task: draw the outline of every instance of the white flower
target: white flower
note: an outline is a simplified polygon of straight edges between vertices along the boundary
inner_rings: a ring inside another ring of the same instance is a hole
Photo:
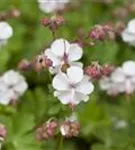
[[[38,0],[39,4],[39,8],[45,13],[52,13],[59,10],[63,10],[65,7],[65,5],[70,1],[68,0]]]
[[[135,46],[135,19],[134,19],[132,20],[128,23],[128,24],[127,28],[122,32],[122,37],[123,41],[128,43],[133,46]]]
[[[61,72],[57,74],[54,78],[52,83],[53,87],[56,91],[54,92],[54,96],[55,96],[62,102],[60,103],[67,104],[78,104],[82,101],[84,101],[85,102],[89,100],[89,98],[88,94],[91,94],[93,92],[94,88],[93,84],[90,82],[88,77],[84,75],[82,68],[76,67],[71,67],[67,69],[67,73],[63,73]]]
[[[64,64],[68,64],[70,66],[78,66],[82,67],[82,63],[76,62],[75,61],[79,60],[82,56],[83,55],[83,51],[81,47],[77,44],[71,44],[67,41],[63,39],[60,39],[56,40],[52,43],[51,48],[45,50],[45,56],[51,60],[52,62],[53,67],[50,68],[50,71],[52,74],[57,73],[61,70],[61,68]]]
[[[105,77],[101,79],[99,83],[101,89],[108,92],[106,93],[109,95],[116,95],[120,92],[119,89],[119,85],[113,82],[110,77]]]
[[[113,72],[111,77],[113,82],[124,86],[119,87],[120,90],[128,94],[132,94],[130,93],[134,92],[135,88],[135,62],[133,61],[127,61],[125,62],[124,62],[121,68],[118,68]]]
[[[13,35],[13,30],[11,26],[6,22],[5,21],[1,21],[0,24],[0,45],[2,45],[6,43],[9,38]]]
[[[110,94],[111,95],[126,92],[124,93],[130,94],[134,92],[135,90],[135,62],[133,61],[127,61],[123,63],[122,67],[119,67],[115,69],[112,73],[110,77],[106,77],[100,80],[100,86],[102,90],[106,90],[108,94]]]
[[[27,90],[28,86],[23,76],[19,74],[19,73],[12,70],[10,70],[6,72],[0,79],[0,103],[4,105],[10,104],[9,103],[12,99],[16,99],[20,96]]]

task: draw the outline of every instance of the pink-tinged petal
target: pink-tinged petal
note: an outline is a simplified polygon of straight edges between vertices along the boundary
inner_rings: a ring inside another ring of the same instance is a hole
[[[58,91],[60,92],[55,92],[54,95],[60,100],[62,104],[67,104],[71,103],[72,97],[72,92],[70,91]]]
[[[133,82],[129,79],[128,78],[125,82],[125,91],[127,94],[131,94],[135,89],[135,86],[131,83]]]
[[[118,83],[123,82],[124,82],[125,78],[125,75],[122,68],[118,68],[112,73],[111,77],[112,81],[117,83],[120,82]]]
[[[82,80],[83,76],[83,70],[81,68],[77,67],[71,67],[67,69],[67,75],[71,84],[75,84],[78,83]]]
[[[51,46],[51,50],[53,53],[54,54],[59,57],[63,57],[64,56],[64,52],[65,54],[66,52],[69,48],[70,46],[69,42],[63,39],[57,39],[59,40],[55,40],[52,44]]]
[[[84,94],[89,94],[93,92],[94,90],[94,86],[89,80],[87,77],[84,77],[81,82],[77,85],[76,90],[77,91]]]
[[[70,89],[69,88],[69,83],[67,77],[64,73],[60,73],[56,75],[53,80],[52,85],[54,89],[62,91]]]
[[[135,62],[133,61],[127,61],[125,62],[124,62],[123,66],[123,70],[126,75],[133,76],[135,75]]]
[[[54,63],[51,65],[55,66],[60,65],[61,61],[60,60],[51,50],[52,49],[46,49],[44,53],[46,57],[52,61]]]
[[[77,44],[71,44],[69,49],[68,52],[68,56],[69,54],[68,58],[69,62],[75,61],[79,60],[82,56],[83,55],[83,51],[81,47]]]

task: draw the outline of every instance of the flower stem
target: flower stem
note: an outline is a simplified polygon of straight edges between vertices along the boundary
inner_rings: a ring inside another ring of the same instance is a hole
[[[63,136],[61,134],[59,137],[58,148],[58,150],[63,150]]]
[[[55,31],[52,31],[53,40],[54,42],[56,38]]]

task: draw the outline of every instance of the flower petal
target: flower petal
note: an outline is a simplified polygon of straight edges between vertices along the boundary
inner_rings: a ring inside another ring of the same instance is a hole
[[[52,85],[54,89],[62,91],[67,90],[69,89],[69,85],[67,77],[64,73],[61,73],[57,74],[54,78],[52,82]]]
[[[125,79],[125,75],[122,69],[123,68],[118,68],[112,73],[111,77],[112,81],[118,83],[118,82],[121,83],[119,82],[124,82]]]
[[[55,96],[60,100],[62,104],[67,104],[71,103],[72,97],[72,92],[70,91],[59,91],[58,93],[58,91],[54,93],[54,97]]]
[[[1,21],[0,24],[0,39],[4,39],[2,40],[10,38],[11,37],[13,33],[13,29],[12,28],[7,22],[3,21]]]
[[[83,64],[80,62],[71,62],[68,64],[72,67],[75,66],[73,67],[78,67],[83,68]]]
[[[87,77],[86,75],[78,85],[77,84],[76,91],[77,91],[84,94],[88,94],[92,93],[94,89],[94,85],[91,83]]]
[[[100,87],[102,90],[106,90],[110,88],[112,83],[110,78],[106,77],[102,78],[99,82]]]
[[[60,65],[61,61],[60,60],[51,50],[52,49],[46,49],[44,53],[47,58],[49,59],[53,62],[53,66],[55,66]]]
[[[8,105],[10,101],[14,96],[14,92],[11,90],[5,90],[7,91],[0,92],[0,103],[4,105]]]
[[[23,76],[22,76],[17,72],[14,71],[14,70],[10,70],[6,72],[3,77],[5,83],[9,85],[13,85],[17,84],[20,80],[24,80]]]
[[[82,68],[76,67],[71,67],[67,69],[67,75],[71,84],[74,84],[75,82],[75,84],[81,81],[83,77],[83,72]]]
[[[21,82],[14,86],[13,89],[18,95],[22,95],[27,89],[28,88],[28,84],[24,81],[21,81]]]
[[[46,13],[50,13],[55,11],[57,7],[56,1],[48,2],[50,1],[47,2],[43,1],[39,1],[39,6],[40,10]]]
[[[133,76],[135,75],[135,62],[133,61],[126,61],[125,63],[124,61],[122,68],[123,66],[123,70],[126,75]]]
[[[68,50],[70,46],[69,42],[63,39],[57,39],[59,40],[55,40],[52,44],[51,46],[51,50],[56,56],[60,57],[63,57],[64,53],[66,53]]]
[[[87,102],[89,100],[89,96],[85,94],[83,94],[79,92],[76,92],[75,91],[74,96],[71,102],[72,102],[72,103],[77,105],[78,104],[82,101]]]
[[[134,42],[135,40],[135,34],[134,34],[130,32],[126,29],[122,32],[122,38],[124,42]]]
[[[129,32],[134,33],[135,35],[135,19],[132,19],[128,24],[128,28]]]
[[[81,47],[77,44],[71,44],[69,49],[68,52],[69,56],[68,57],[69,62],[78,60],[82,57],[83,53],[83,51]]]
[[[0,92],[7,90],[8,87],[7,86],[4,81],[2,77],[0,79]]]
[[[124,88],[125,86],[125,91],[127,94],[131,94],[135,89],[135,87],[132,83],[132,81],[128,79],[128,80],[125,81],[125,85]]]

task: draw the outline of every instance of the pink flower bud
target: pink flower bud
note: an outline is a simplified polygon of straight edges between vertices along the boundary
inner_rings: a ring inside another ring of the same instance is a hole
[[[89,66],[85,69],[85,73],[89,76],[94,79],[99,79],[101,76],[101,72],[100,68],[101,70],[100,66],[95,65],[91,65]]]
[[[41,19],[41,24],[45,26],[46,27],[47,27],[53,32],[55,32],[60,26],[64,24],[65,21],[63,17],[61,16],[57,16],[59,17],[55,16],[51,17],[53,18],[45,18]]]
[[[52,121],[45,123],[37,129],[36,134],[36,139],[40,141],[41,140],[47,139],[54,136],[55,134],[56,128],[58,127],[58,123],[55,121]]]
[[[7,131],[4,125],[0,124],[0,140],[2,140],[2,141],[6,138],[7,132]]]
[[[70,122],[72,121],[66,121],[61,125],[60,130],[61,134],[66,137],[69,138],[73,137],[77,137],[79,135],[80,129],[80,124],[76,121]]]

